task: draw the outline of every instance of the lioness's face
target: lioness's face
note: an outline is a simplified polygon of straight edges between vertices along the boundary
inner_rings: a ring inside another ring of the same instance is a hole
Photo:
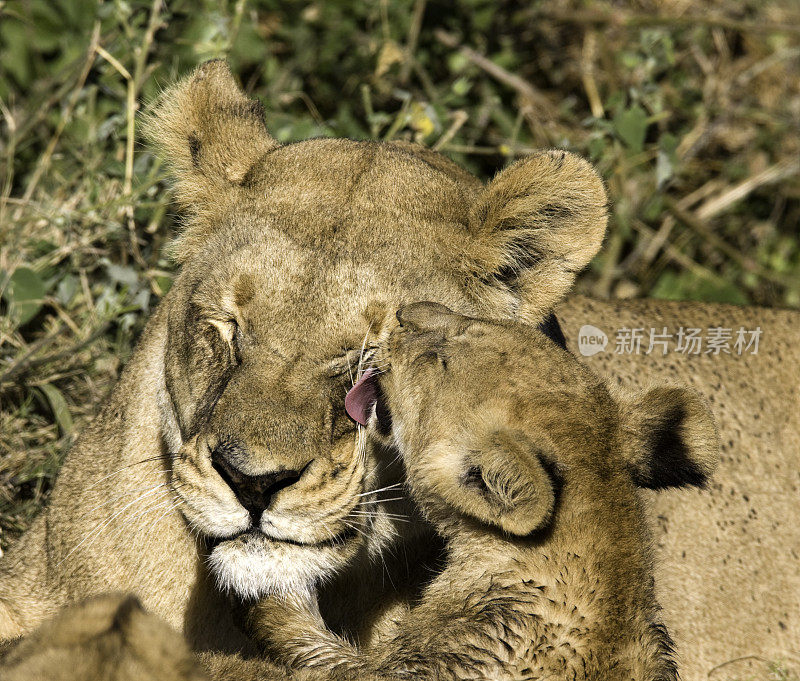
[[[356,194],[332,200],[342,179],[340,166],[366,163],[381,167],[371,146],[352,143],[343,149],[337,144],[326,153],[342,157],[329,174],[318,167],[304,181],[304,204],[294,190],[296,179],[283,190],[278,179],[271,187],[272,201],[239,205],[222,229],[177,281],[170,293],[167,383],[182,438],[173,463],[174,486],[183,503],[181,509],[193,529],[211,540],[210,566],[221,584],[244,596],[308,587],[349,563],[359,550],[373,551],[397,531],[380,501],[384,497],[397,497],[397,492],[369,493],[399,480],[399,467],[390,463],[346,414],[343,399],[369,358],[376,340],[386,333],[397,305],[431,293],[466,312],[474,308],[458,282],[456,264],[443,255],[431,257],[441,239],[459,240],[458,214],[443,224],[410,211],[403,203],[411,200],[393,183],[425,173],[429,190],[449,198],[454,211],[467,209],[463,189],[448,176],[405,154],[385,160],[395,168],[391,187],[384,182],[390,168],[377,172],[381,180],[373,185],[366,179]],[[359,195],[383,202],[350,216]],[[293,162],[299,150],[289,149],[287,162]],[[272,161],[280,164],[282,151],[277,150]]]
[[[357,371],[362,348],[368,350],[387,333],[397,307],[415,300],[436,300],[462,313],[538,321],[571,286],[575,275],[597,252],[606,228],[606,198],[602,183],[588,163],[563,151],[541,152],[512,165],[486,186],[443,156],[417,145],[326,139],[281,145],[266,132],[261,105],[245,97],[222,61],[206,63],[163,95],[150,120],[150,134],[175,170],[177,197],[190,216],[175,249],[184,269],[170,292],[166,373],[170,405],[163,405],[167,418],[174,414],[174,483],[190,526],[213,541],[210,564],[221,583],[246,596],[309,586],[342,567],[361,549],[377,551],[397,529],[376,504],[375,488],[393,482],[396,474],[345,415],[343,401]]]

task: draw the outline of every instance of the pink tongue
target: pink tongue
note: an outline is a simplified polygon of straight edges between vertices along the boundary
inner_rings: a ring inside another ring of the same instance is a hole
[[[371,413],[372,408],[378,400],[378,388],[375,376],[375,371],[371,368],[366,370],[362,376],[348,392],[345,398],[345,410],[350,417],[362,426],[366,426],[369,417]]]

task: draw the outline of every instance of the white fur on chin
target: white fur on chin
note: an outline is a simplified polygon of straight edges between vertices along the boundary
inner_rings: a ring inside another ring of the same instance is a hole
[[[246,539],[238,538],[217,544],[208,558],[208,565],[221,590],[233,592],[243,599],[255,599],[272,594],[283,595],[309,592],[321,582],[329,578],[339,566],[326,549],[311,546],[307,547],[273,542],[265,539]]]

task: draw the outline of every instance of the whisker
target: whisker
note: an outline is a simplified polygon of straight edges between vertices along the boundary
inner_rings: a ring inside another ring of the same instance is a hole
[[[168,500],[166,509],[162,514],[151,523],[147,530],[144,540],[145,543],[149,542],[159,522],[171,512],[177,508],[182,504],[185,503],[183,499],[176,500]],[[141,561],[132,581],[135,584],[140,581],[140,577],[143,571],[148,565],[148,561],[145,560]]]
[[[141,511],[131,516],[125,517],[123,522],[117,530],[114,536],[120,533],[131,525],[137,519],[147,515],[152,512],[159,510],[165,506],[172,503],[177,499],[173,496],[180,487],[185,487],[187,483],[182,483],[176,486],[169,483],[169,488],[161,491],[157,500],[149,504]]]
[[[59,566],[66,560],[81,546],[88,540],[99,535],[110,523],[134,504],[140,501],[157,490],[151,489],[127,504],[121,509],[113,515],[101,526],[95,526],[79,543],[74,546],[62,560],[57,563],[55,567]]]
[[[361,497],[389,490],[403,486],[405,484],[402,482],[399,482],[374,490],[369,491],[356,495],[356,497]]]
[[[410,516],[388,513],[380,513],[381,516],[400,521],[405,522],[411,522]],[[351,512],[350,516],[359,516],[371,518],[374,518],[376,514],[361,512],[357,512],[353,511],[355,512]]]
[[[85,512],[86,515],[104,506],[121,500],[123,496],[136,492],[147,491],[153,490],[168,485],[168,483],[159,483],[161,484],[128,489],[124,490],[117,495],[98,504]]]
[[[113,534],[109,537],[116,538],[123,534],[126,530],[130,530],[134,536],[138,536],[145,531],[145,525],[136,521],[158,511],[171,504],[174,500],[168,492],[162,492],[162,495],[154,502],[149,504],[146,508],[131,516],[124,516],[119,526],[114,529]],[[149,536],[150,532],[146,531],[144,542]]]
[[[141,511],[132,516],[126,517],[118,529],[118,533],[131,525],[138,519],[154,511],[160,510],[161,508],[174,502],[174,500],[168,492],[167,492],[155,502],[151,504]]]
[[[151,526],[151,532],[153,528],[154,529],[158,522],[160,522],[167,514],[173,510],[178,508],[180,505],[185,503],[185,500],[179,499],[169,507],[169,508],[154,521]]]
[[[336,536],[332,531],[329,526],[325,521],[320,519],[320,521],[324,528],[328,534],[330,539],[334,541],[336,540]]]
[[[408,497],[396,497],[392,498],[383,499],[385,498],[376,499],[364,500],[355,505],[358,506],[369,504],[377,504],[387,502],[397,501],[408,500]]]
[[[342,523],[351,529],[355,530],[359,534],[368,540],[369,538],[366,533],[362,529],[351,523],[346,521],[347,520],[342,519]]]
[[[359,362],[357,368],[357,376],[360,378],[362,375],[362,368],[364,357],[364,352],[366,348],[367,344],[367,340],[370,334],[372,328],[372,324],[371,322],[363,339],[359,358]]]
[[[348,370],[351,383],[351,387],[355,385],[355,381],[352,366],[350,359],[350,353],[348,352],[346,356],[347,360]]]
[[[357,451],[358,462],[362,463],[362,464],[366,462],[367,446],[367,436],[366,429],[359,426],[357,443],[358,453]]]
[[[127,465],[107,475],[100,478],[86,488],[87,490],[92,488],[101,482],[122,472],[132,467],[154,461],[162,460],[165,458],[162,454],[157,456],[146,458],[136,462]]]

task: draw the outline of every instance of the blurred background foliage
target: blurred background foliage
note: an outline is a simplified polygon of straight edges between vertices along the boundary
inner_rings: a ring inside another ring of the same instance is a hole
[[[606,246],[578,285],[595,296],[647,296],[799,307],[800,299],[800,7],[794,0],[632,0],[543,0],[535,3],[506,0],[105,0],[0,0],[0,531],[0,548],[21,531],[41,504],[69,444],[112,385],[150,311],[169,287],[175,269],[164,252],[177,222],[161,165],[137,140],[136,114],[167,84],[208,57],[227,57],[248,92],[265,102],[270,130],[281,142],[315,136],[412,139],[438,149],[486,179],[509,162],[542,147],[569,147],[596,162],[609,187],[612,218]]]

